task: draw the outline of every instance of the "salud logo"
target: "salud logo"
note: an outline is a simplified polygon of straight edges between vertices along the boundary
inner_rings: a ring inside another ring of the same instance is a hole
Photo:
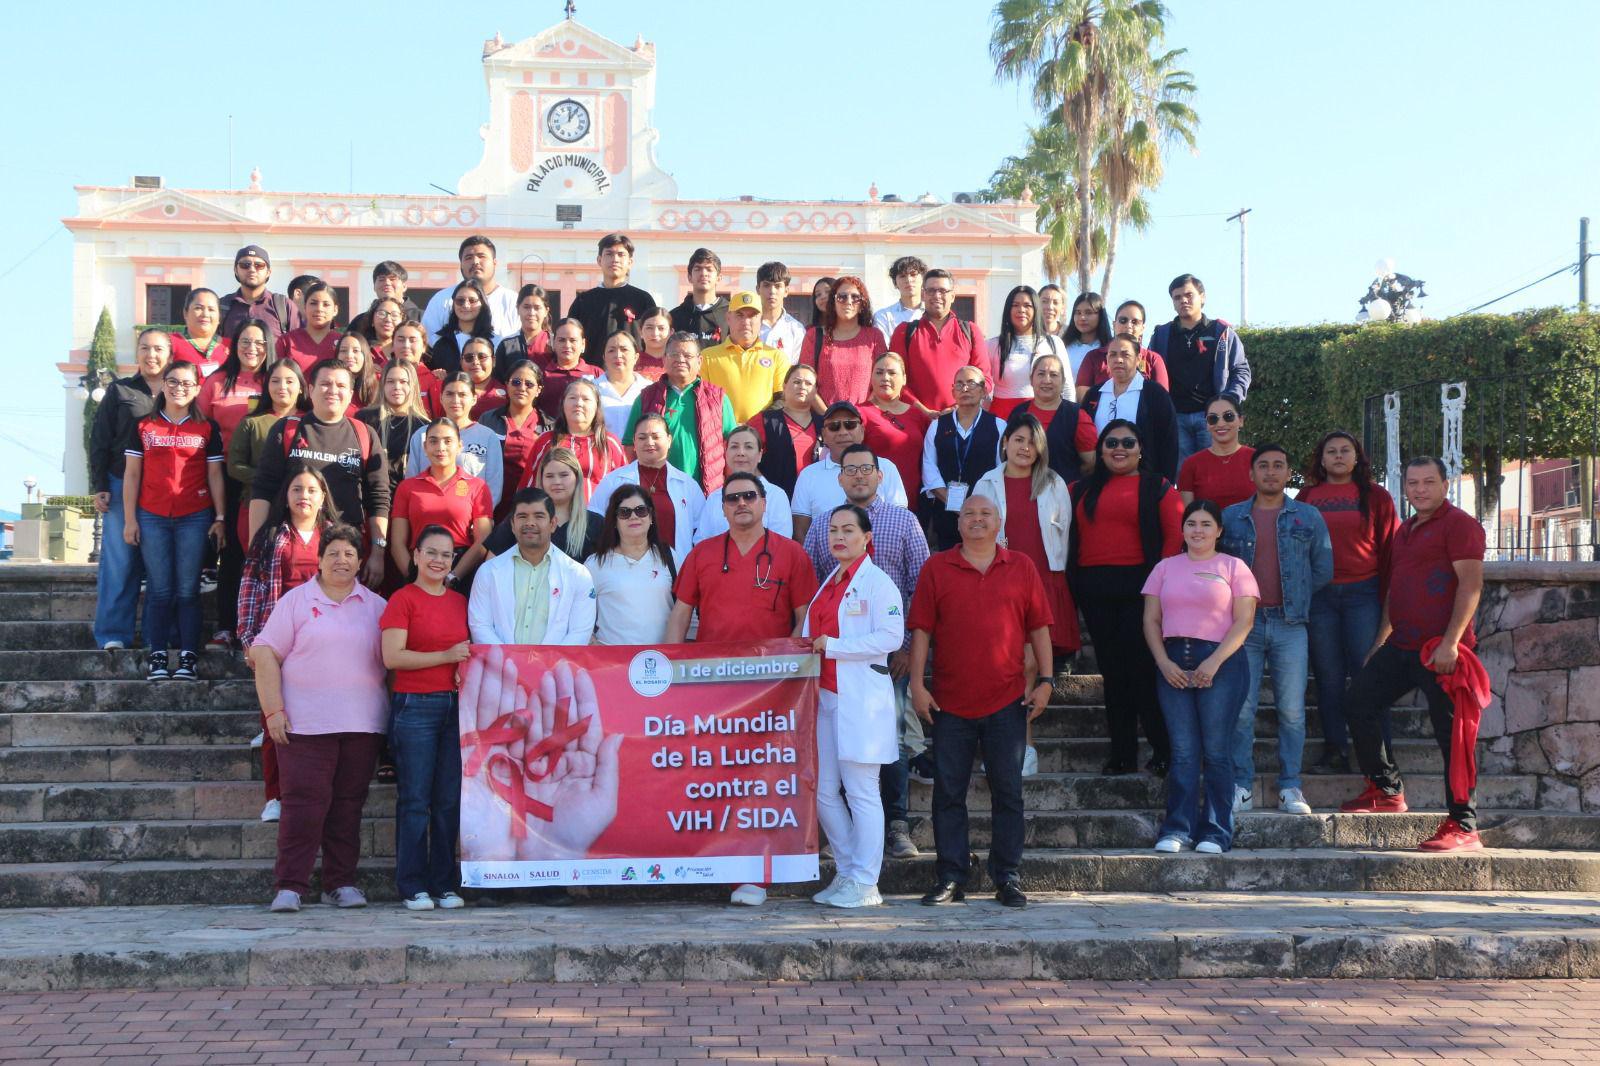
[[[628,675],[630,685],[640,696],[653,697],[664,693],[670,687],[672,667],[670,660],[660,651],[650,649],[636,654],[629,664]]]

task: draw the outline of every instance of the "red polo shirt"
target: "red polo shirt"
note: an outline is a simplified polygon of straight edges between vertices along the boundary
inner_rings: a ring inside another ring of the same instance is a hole
[[[983,335],[975,324],[970,325],[970,338],[952,313],[938,329],[926,318],[916,320],[910,333],[898,326],[893,333],[890,349],[902,355],[905,361],[907,381],[905,391],[927,408],[940,412],[954,405],[952,386],[955,373],[963,366],[976,366],[982,369],[990,382],[994,381],[995,369],[990,366]]]
[[[172,362],[188,362],[200,368],[203,376],[217,371],[230,353],[230,343],[227,338],[220,336],[213,336],[210,346],[206,352],[200,352],[189,338],[173,333],[169,335]]]
[[[303,326],[279,337],[276,342],[276,357],[280,359],[291,358],[299,366],[303,373],[309,373],[312,366],[325,359],[333,359],[341,331],[331,329],[320,343],[314,341]]]
[[[1388,605],[1392,632],[1387,642],[1402,650],[1419,651],[1429,638],[1442,636],[1448,626],[1460,580],[1452,564],[1463,560],[1483,561],[1486,545],[1485,530],[1474,518],[1447,500],[1429,521],[1419,523],[1415,515],[1400,525],[1391,549]],[[1459,643],[1462,648],[1475,648],[1475,629],[1470,620]]]
[[[789,538],[768,532],[758,538],[747,553],[742,554],[726,532],[694,546],[679,572],[675,595],[678,600],[699,609],[698,641],[705,642],[761,640],[791,636],[795,628],[795,610],[806,605],[818,589],[814,568],[802,547]]]
[[[492,519],[492,497],[486,484],[482,479],[464,474],[458,469],[454,476],[441,486],[427,471],[403,480],[396,488],[390,511],[390,520],[403,518],[409,521],[408,548],[414,549],[420,532],[428,525],[439,524],[448,529],[457,548],[466,548],[472,543],[472,523],[479,517]]]
[[[981,573],[967,561],[959,547],[933,554],[921,570],[907,620],[908,629],[927,631],[933,642],[933,696],[941,709],[964,718],[983,718],[1019,700],[1024,692],[1023,649],[1032,630],[1052,625],[1052,616],[1038,571],[1028,557],[999,546],[987,571]]]
[[[469,639],[467,598],[454,590],[445,590],[441,596],[431,595],[412,582],[404,586],[390,597],[380,618],[380,630],[398,629],[406,631],[405,649],[420,652],[441,652]],[[419,694],[457,691],[457,667],[452,663],[420,669],[394,671],[392,688],[394,692]]]
[[[221,501],[212,501],[207,478],[208,464],[224,462],[220,429],[208,419],[193,413],[177,423],[163,412],[158,411],[139,421],[125,450],[126,456],[140,458],[143,462],[138,507],[164,517],[180,517],[221,506]]]
[[[867,556],[863,555],[838,575],[837,579],[825,582],[809,608],[808,617],[810,635],[814,638],[823,635],[836,639],[840,636],[839,611],[851,581]],[[821,658],[820,687],[826,691],[837,693],[837,660],[824,654]]]

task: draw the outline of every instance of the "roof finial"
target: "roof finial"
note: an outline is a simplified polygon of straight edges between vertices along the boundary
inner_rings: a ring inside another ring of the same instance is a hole
[[[575,19],[576,7],[575,0],[567,0],[565,7],[565,14],[567,19],[571,20]]]

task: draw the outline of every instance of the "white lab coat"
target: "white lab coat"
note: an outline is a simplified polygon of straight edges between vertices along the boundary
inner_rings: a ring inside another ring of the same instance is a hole
[[[900,711],[887,665],[889,655],[900,650],[904,641],[905,623],[900,592],[891,579],[868,558],[864,561],[851,580],[841,604],[839,618],[840,636],[829,640],[825,656],[837,661],[838,717],[837,723],[838,759],[849,762],[885,764],[898,759],[897,719]],[[809,606],[802,634],[811,638]],[[852,603],[863,603],[860,613],[851,614]]]
[[[673,547],[681,558],[687,558],[695,543],[694,532],[705,504],[705,496],[696,480],[674,466],[667,464],[667,491],[674,504],[675,536]],[[625,485],[640,484],[639,465],[636,461],[605,474],[588,501],[588,510],[604,515],[612,494]]]
[[[1058,572],[1066,569],[1068,539],[1073,509],[1070,494],[1064,481],[1052,471],[1048,487],[1035,501],[1041,533],[1050,569]],[[981,477],[969,495],[981,495],[993,500],[997,508],[1000,525],[999,544],[1005,545],[1006,496],[1003,464],[986,473]]]
[[[587,569],[552,545],[548,550],[550,604],[543,644],[577,646],[589,644],[595,630],[597,612],[593,581]],[[479,644],[507,645],[516,643],[514,562],[520,551],[514,547],[484,563],[476,573],[469,602],[469,627],[472,643]]]

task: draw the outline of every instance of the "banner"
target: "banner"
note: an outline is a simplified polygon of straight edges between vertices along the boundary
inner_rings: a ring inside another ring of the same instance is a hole
[[[747,643],[665,645],[660,647],[475,646],[461,673],[460,724],[462,773],[460,849],[463,885],[475,888],[618,884],[765,883],[808,881],[818,877],[816,795],[816,715],[819,663],[806,641],[786,639]]]

